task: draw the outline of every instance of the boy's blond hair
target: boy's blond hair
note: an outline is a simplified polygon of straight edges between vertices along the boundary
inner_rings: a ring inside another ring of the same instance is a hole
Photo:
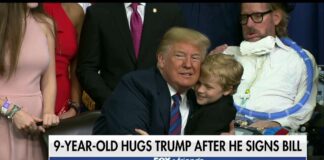
[[[231,56],[223,54],[219,53],[221,54],[208,55],[203,62],[201,68],[201,75],[199,75],[203,78],[209,78],[216,77],[218,78],[218,82],[222,87],[224,91],[226,91],[232,89],[232,93],[230,94],[234,94],[236,92],[237,88],[240,83],[243,72],[243,66],[236,60]]]

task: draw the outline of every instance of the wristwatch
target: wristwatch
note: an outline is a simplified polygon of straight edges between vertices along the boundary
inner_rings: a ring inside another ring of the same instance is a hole
[[[81,112],[80,104],[76,102],[74,102],[70,100],[68,103],[68,104],[70,107],[71,108],[72,108],[76,111],[77,115]]]

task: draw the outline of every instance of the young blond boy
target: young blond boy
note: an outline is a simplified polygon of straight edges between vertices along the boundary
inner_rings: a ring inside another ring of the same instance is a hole
[[[207,135],[213,135],[218,134],[229,131],[229,127],[231,122],[235,119],[236,111],[234,104],[232,95],[235,93],[237,88],[240,83],[241,78],[243,73],[243,69],[242,65],[231,56],[222,54],[208,55],[201,66],[201,74],[198,82],[195,87],[196,102],[199,107],[194,112],[188,120],[185,132],[186,134]]]

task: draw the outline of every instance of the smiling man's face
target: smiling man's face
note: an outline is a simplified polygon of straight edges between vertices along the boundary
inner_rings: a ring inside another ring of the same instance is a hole
[[[159,54],[158,57],[158,65],[159,63],[161,73],[166,81],[175,89],[179,92],[183,92],[187,90],[193,86],[198,80],[200,73],[200,69],[201,63],[203,59],[203,54],[201,50],[197,47],[191,44],[183,42],[178,42],[173,45],[168,49],[167,53]]]

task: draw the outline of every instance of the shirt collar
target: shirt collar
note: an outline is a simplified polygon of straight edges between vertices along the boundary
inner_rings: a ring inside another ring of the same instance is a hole
[[[170,85],[169,86],[169,82],[168,84],[167,82],[168,88],[170,92],[171,97],[178,92]],[[184,100],[185,96],[187,92],[188,91],[185,92],[181,94],[180,95],[182,100]]]
[[[130,7],[131,3],[124,3],[125,8]],[[144,6],[145,8],[146,3],[141,2],[140,4],[139,2],[139,4]]]
[[[283,43],[280,39],[280,38],[276,36],[275,39],[275,46],[279,48],[285,50],[283,51],[290,52],[291,50],[292,49],[288,46],[287,46],[284,44]],[[269,59],[270,66],[271,68],[274,64],[273,65],[274,62],[270,56]]]
[[[289,47],[284,44],[283,43],[280,39],[280,38],[276,36],[275,39],[276,46],[278,46],[280,48],[284,49],[286,51],[290,51],[290,47]]]

